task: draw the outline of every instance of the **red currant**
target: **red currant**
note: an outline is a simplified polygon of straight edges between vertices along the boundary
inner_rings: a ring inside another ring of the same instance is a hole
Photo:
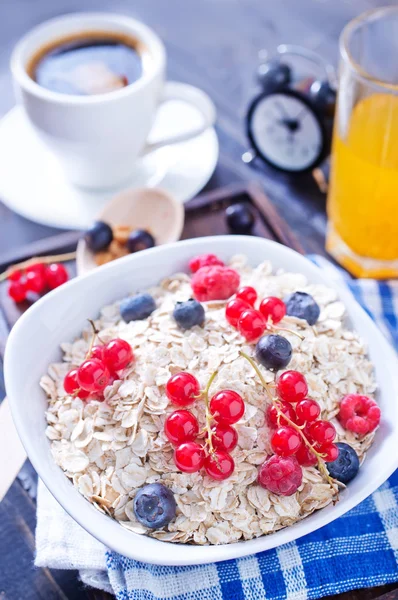
[[[283,319],[286,314],[286,307],[283,301],[276,297],[266,297],[261,301],[259,309],[266,321],[270,320],[274,324],[278,323]]]
[[[278,427],[282,425],[287,425],[287,422],[283,418],[279,416],[276,408],[274,405],[270,405],[267,410],[267,422],[270,427]],[[294,409],[291,404],[286,402],[280,401],[278,405],[279,410],[288,417],[291,421],[296,422],[295,413]]]
[[[312,440],[318,444],[323,448],[325,444],[326,445],[331,443],[335,439],[336,433],[335,427],[329,421],[323,420],[319,420],[309,424],[308,429],[308,433]]]
[[[165,422],[164,429],[166,436],[171,443],[176,445],[184,442],[193,441],[197,436],[199,432],[199,427],[197,419],[192,413],[186,410],[177,410],[168,416]]]
[[[216,450],[213,454],[209,454],[206,458],[204,463],[204,467],[206,472],[209,477],[216,480],[223,480],[229,477],[233,473],[235,466],[233,458],[226,452],[222,450]]]
[[[240,288],[236,294],[236,298],[240,299],[247,303],[248,304],[253,307],[257,299],[257,294],[256,290],[252,287],[250,286],[246,286],[241,288]]]
[[[32,273],[37,273],[43,277],[45,277],[46,271],[46,267],[44,263],[37,263],[26,267],[25,272],[27,273],[25,274]]]
[[[105,346],[103,345],[94,345],[92,349],[90,358],[94,358],[99,360],[103,362],[105,362],[104,358],[104,354]]]
[[[308,392],[308,387],[304,376],[297,371],[289,370],[280,375],[277,382],[277,392],[280,398],[284,401],[294,403],[304,399]]]
[[[295,455],[296,458],[300,465],[308,467],[316,465],[318,461],[316,455],[309,449],[307,445],[303,443],[298,450]]]
[[[44,275],[38,271],[27,271],[26,276],[26,286],[27,290],[37,293],[43,292],[46,286],[46,280]]]
[[[9,296],[17,303],[23,302],[26,298],[27,294],[27,290],[25,282],[22,280],[11,280],[9,284],[8,291]]]
[[[98,392],[103,391],[108,384],[110,379],[110,375],[108,369],[103,362],[97,359],[89,358],[82,363],[78,369],[77,378],[80,387],[91,392]]]
[[[234,327],[237,327],[238,322],[241,315],[245,310],[249,308],[249,305],[244,301],[238,298],[233,298],[227,303],[225,313],[227,321]]]
[[[309,398],[305,398],[296,404],[296,410],[297,424],[304,425],[305,423],[315,421],[320,416],[321,410],[319,405],[316,401]]]
[[[325,462],[333,462],[338,459],[339,453],[339,447],[332,443],[331,444],[323,445],[320,451],[323,456],[324,457],[322,457]]]
[[[73,369],[67,373],[64,379],[64,388],[66,393],[72,395],[76,393],[79,398],[84,399],[88,397],[90,393],[86,390],[83,390],[80,386],[78,382],[77,375],[77,369]]]
[[[230,390],[223,390],[216,393],[210,400],[210,411],[216,418],[218,422],[230,424],[235,423],[241,419],[245,410],[244,402],[241,396],[237,392]]]
[[[90,392],[87,391],[82,389],[83,388],[79,388],[79,391],[77,393],[77,397],[79,397],[81,399],[86,399],[90,396]]]
[[[174,460],[177,467],[180,471],[191,473],[199,471],[203,467],[206,456],[203,446],[195,442],[191,441],[192,442],[184,442],[175,449]]]
[[[7,274],[7,279],[10,281],[20,281],[20,280],[22,276],[22,272],[19,270],[14,270]]]
[[[263,318],[259,312],[251,308],[250,308],[243,311],[238,321],[238,329],[242,336],[248,341],[253,341],[258,339],[264,332],[266,328],[266,324]]]
[[[104,350],[104,361],[107,367],[112,371],[118,371],[125,368],[134,358],[132,349],[129,343],[121,338],[116,338],[107,343]]]
[[[290,456],[296,453],[300,447],[302,443],[301,437],[297,431],[291,427],[287,426],[280,426],[274,433],[271,438],[271,446],[274,452],[278,455],[284,457]]]
[[[68,273],[64,265],[58,263],[54,263],[47,266],[46,271],[46,278],[47,284],[50,289],[54,289],[65,283],[69,279]]]
[[[235,428],[227,424],[223,423],[217,423],[212,430],[213,433],[212,438],[213,447],[218,450],[221,450],[229,452],[233,450],[236,446],[238,441],[238,434]]]
[[[274,455],[267,459],[259,469],[258,478],[258,483],[263,487],[276,494],[284,496],[289,496],[295,493],[302,483],[302,470],[295,457],[284,457]]]
[[[193,375],[185,372],[181,372],[172,376],[168,381],[166,385],[166,394],[169,400],[173,403],[180,406],[185,406],[190,404],[200,395],[200,388],[199,383]]]

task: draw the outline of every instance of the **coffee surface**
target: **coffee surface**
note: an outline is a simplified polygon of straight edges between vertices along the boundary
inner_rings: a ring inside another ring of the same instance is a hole
[[[89,32],[57,40],[40,49],[31,59],[27,67],[28,75],[41,86],[55,92],[72,95],[90,95],[101,94],[114,91],[135,82],[142,76],[143,68],[142,49],[139,42],[128,36],[97,32]]]

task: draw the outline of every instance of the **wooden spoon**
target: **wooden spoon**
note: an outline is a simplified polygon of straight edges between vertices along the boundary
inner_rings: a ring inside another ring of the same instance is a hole
[[[135,229],[145,229],[153,235],[156,245],[168,243],[178,240],[182,232],[184,221],[184,208],[182,204],[162,190],[153,188],[143,188],[141,189],[127,189],[113,197],[98,216],[97,220],[104,221],[113,227],[122,225],[131,226]],[[98,267],[94,254],[88,247],[83,237],[79,242],[77,248],[76,263],[78,276]]]

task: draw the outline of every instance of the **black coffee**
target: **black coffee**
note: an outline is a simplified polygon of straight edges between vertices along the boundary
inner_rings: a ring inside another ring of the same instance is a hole
[[[101,94],[114,91],[135,82],[142,76],[143,68],[142,52],[143,48],[139,41],[126,35],[113,34],[106,32],[88,32],[66,38],[60,39],[40,49],[31,59],[27,67],[28,75],[41,86],[55,92],[73,95],[90,95]]]

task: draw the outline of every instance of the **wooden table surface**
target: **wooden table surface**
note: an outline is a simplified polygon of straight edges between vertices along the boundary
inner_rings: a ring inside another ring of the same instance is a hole
[[[255,180],[259,182],[296,234],[306,251],[322,253],[326,221],[324,197],[310,177],[293,180],[260,168],[253,169],[241,162],[241,155],[247,147],[243,124],[245,109],[254,91],[253,76],[259,50],[264,48],[272,52],[279,43],[303,44],[319,52],[326,58],[337,64],[338,56],[338,36],[345,23],[363,11],[376,6],[396,4],[396,0],[195,0],[56,0],[0,0],[0,117],[14,105],[8,61],[13,46],[20,36],[33,26],[52,17],[73,11],[104,10],[131,15],[148,23],[164,40],[168,54],[168,77],[201,87],[213,98],[218,111],[217,128],[220,144],[220,156],[218,166],[207,188],[211,189],[233,182]],[[10,600],[111,598],[105,594],[82,588],[76,573],[34,568],[35,489],[32,468],[27,464],[0,506],[0,599]],[[14,214],[0,202],[0,255],[25,243],[52,235],[60,231],[32,223]],[[388,598],[397,597],[394,586],[341,594],[340,599],[370,600],[388,591]],[[4,396],[4,386],[0,377],[0,394]],[[0,317],[0,328],[5,326]]]

